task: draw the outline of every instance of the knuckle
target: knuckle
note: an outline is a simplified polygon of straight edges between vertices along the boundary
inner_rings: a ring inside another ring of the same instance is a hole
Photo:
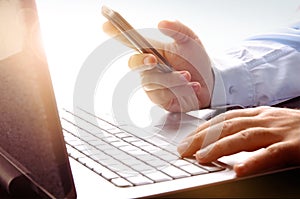
[[[282,151],[283,150],[281,147],[281,149],[278,147],[269,147],[266,149],[269,155],[276,157],[278,157],[278,156]]]
[[[241,132],[239,137],[241,141],[249,141],[250,136],[250,132],[248,131],[243,131]]]
[[[257,110],[260,112],[264,112],[270,109],[270,107],[266,106],[259,106],[261,107],[257,107]]]
[[[271,111],[270,107],[264,106],[260,106],[262,107],[257,107],[256,109],[258,117],[259,116],[265,117],[264,116],[264,115],[268,115]]]
[[[192,141],[191,146],[193,146],[195,148],[200,148],[200,147],[202,144],[203,139],[203,135],[201,133],[197,133],[197,134],[193,136],[193,143]]]
[[[233,126],[233,122],[230,120],[225,121],[223,122],[223,126],[222,130],[225,132],[231,131],[231,130]]]
[[[225,149],[224,144],[219,143],[221,142],[215,142],[213,145],[212,149],[210,150],[217,151],[224,151],[224,147]]]

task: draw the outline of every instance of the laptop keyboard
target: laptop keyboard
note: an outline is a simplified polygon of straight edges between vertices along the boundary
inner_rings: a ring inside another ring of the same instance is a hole
[[[63,133],[67,149],[69,156],[115,185],[119,187],[130,187],[166,181],[214,172],[223,170],[225,168],[216,163],[204,164],[200,164],[194,159],[182,158],[178,156],[175,145],[157,137],[152,137],[148,139],[138,137],[123,129],[111,123],[99,118],[83,110],[77,111],[81,114],[75,114],[67,110],[63,110],[61,121],[63,128]],[[97,125],[93,123],[89,121],[97,121]]]

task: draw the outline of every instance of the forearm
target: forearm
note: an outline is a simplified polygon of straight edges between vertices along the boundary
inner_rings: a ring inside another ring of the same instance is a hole
[[[249,40],[245,40],[240,46],[233,48],[222,57],[216,60],[214,69],[215,75],[215,86],[211,105],[215,106],[233,104],[239,104],[247,107],[251,106],[266,105],[272,105],[280,102],[300,95],[300,54],[297,49],[300,49],[300,38],[298,43],[293,41],[299,36],[288,28],[285,32],[290,31],[287,37],[287,33],[279,33],[269,34],[267,38],[266,35],[257,36]]]

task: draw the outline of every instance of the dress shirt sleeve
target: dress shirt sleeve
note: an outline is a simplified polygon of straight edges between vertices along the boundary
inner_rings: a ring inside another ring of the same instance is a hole
[[[227,105],[240,105],[248,107],[263,105],[273,105],[295,97],[300,96],[300,23],[287,28],[279,30],[273,33],[259,35],[250,38],[244,41],[239,45],[229,50],[223,55],[214,60],[214,66],[215,84],[211,104],[212,107]]]

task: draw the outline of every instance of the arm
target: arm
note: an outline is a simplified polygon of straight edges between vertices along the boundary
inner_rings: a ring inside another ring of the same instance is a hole
[[[131,57],[129,61],[130,68],[135,69],[139,69],[143,86],[150,99],[156,104],[172,112],[184,112],[209,107],[240,104],[247,107],[263,105],[272,105],[300,95],[300,78],[297,77],[300,72],[300,55],[298,51],[300,47],[298,26],[292,26],[295,28],[287,28],[271,34],[259,35],[244,41],[240,44],[225,53],[225,55],[214,59],[212,63],[201,42],[195,34],[189,28],[178,22],[172,22],[162,21],[159,26],[163,33],[173,38],[174,43],[161,43],[152,41],[152,43],[168,60],[172,65],[176,71],[166,74],[162,74],[155,70],[156,59],[152,55],[146,54],[138,54]],[[107,22],[103,29],[109,34],[114,36],[119,33]],[[123,42],[121,37],[117,37]]]
[[[231,104],[239,104],[245,106],[273,105],[300,95],[300,80],[299,76],[300,72],[300,32],[297,24],[289,28],[282,29],[273,33],[255,36],[244,41],[238,46],[228,51],[223,57],[219,57],[215,64],[214,70],[216,74],[215,77],[215,86],[213,94],[212,106]]]

